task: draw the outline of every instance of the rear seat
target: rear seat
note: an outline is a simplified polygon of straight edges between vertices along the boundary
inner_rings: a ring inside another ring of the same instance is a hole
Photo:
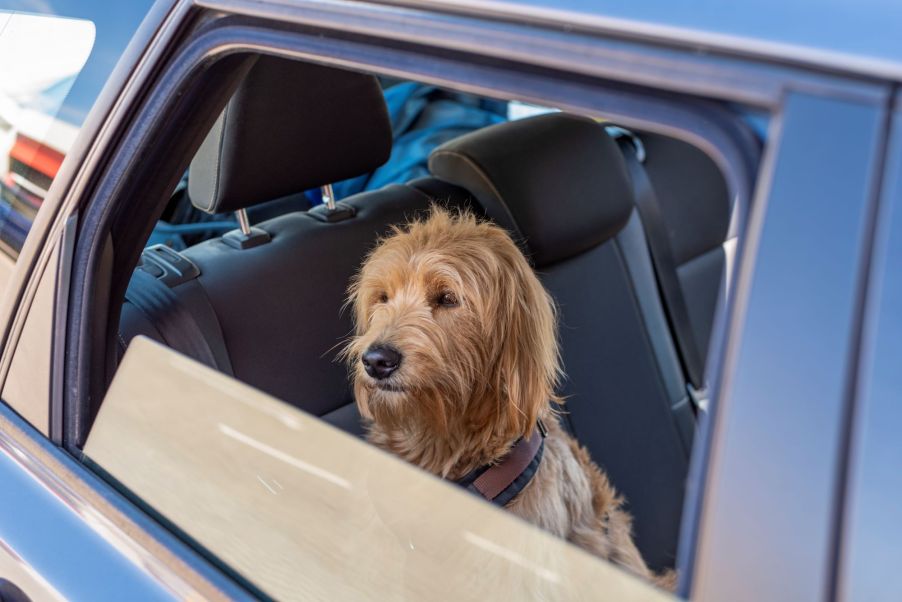
[[[428,194],[413,186],[396,185],[350,197],[337,205],[348,214],[318,210],[290,213],[253,225],[262,244],[240,249],[225,242],[229,235],[197,244],[179,254],[199,269],[197,276],[158,293],[172,296],[149,312],[130,301],[124,304],[120,324],[121,352],[136,334],[146,334],[196,358],[195,347],[178,347],[178,336],[167,337],[159,326],[183,307],[206,317],[200,328],[215,351],[212,366],[353,433],[362,433],[345,366],[334,358],[352,328],[349,312],[342,310],[348,283],[379,235],[386,234],[389,227],[428,209],[433,196],[455,206],[462,191],[432,182]],[[198,208],[211,213],[238,210],[282,196],[372,171],[390,156],[391,130],[380,87],[373,77],[281,59],[261,57],[192,161],[189,173],[189,197]],[[159,266],[158,257],[151,256],[142,270]],[[138,273],[131,283],[149,279]]]
[[[456,139],[436,149],[430,159],[430,171],[441,180],[470,190],[490,217],[520,238],[541,278],[559,305],[561,349],[567,377],[563,389],[566,425],[608,473],[616,487],[625,494],[634,517],[637,544],[649,564],[655,568],[673,566],[694,420],[686,395],[683,378],[659,298],[641,224],[634,208],[631,183],[619,148],[600,125],[590,119],[557,113],[490,127]]]

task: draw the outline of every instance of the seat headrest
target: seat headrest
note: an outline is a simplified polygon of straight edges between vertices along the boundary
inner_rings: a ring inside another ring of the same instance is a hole
[[[435,149],[429,159],[429,170],[438,178],[466,189],[474,195],[491,218],[525,243],[534,266],[545,266],[581,253],[604,242],[617,234],[626,223],[633,208],[633,195],[627,169],[618,146],[601,125],[591,119],[562,113],[554,113],[488,127],[455,139]]]
[[[191,201],[198,208],[210,213],[233,211],[372,171],[389,159],[392,143],[391,125],[379,82],[372,76],[262,55],[239,86],[202,144],[190,165],[188,190]]]

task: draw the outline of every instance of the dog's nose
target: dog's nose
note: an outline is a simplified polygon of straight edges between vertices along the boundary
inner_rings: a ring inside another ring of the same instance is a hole
[[[385,379],[395,372],[401,363],[402,355],[397,350],[392,347],[379,345],[371,347],[366,350],[362,356],[361,360],[368,375],[376,379]]]

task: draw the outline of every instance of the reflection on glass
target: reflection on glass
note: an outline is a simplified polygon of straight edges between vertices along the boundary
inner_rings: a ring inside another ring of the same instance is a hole
[[[86,455],[151,510],[182,529],[189,537],[264,593],[278,600],[533,600],[552,601],[602,599],[624,601],[667,601],[672,596],[488,503],[280,401],[145,338],[137,337],[131,342],[105,398],[85,446]]]
[[[83,116],[64,109],[65,100],[79,72],[85,64],[94,42],[95,30],[93,23],[85,20],[22,14],[0,13],[0,148],[0,248],[13,258],[17,255],[46,194],[78,132]]]

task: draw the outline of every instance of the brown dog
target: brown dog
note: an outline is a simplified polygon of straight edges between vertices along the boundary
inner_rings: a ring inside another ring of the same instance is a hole
[[[583,447],[561,429],[551,406],[561,374],[554,303],[509,235],[490,223],[481,223],[468,213],[453,215],[434,207],[429,218],[398,228],[370,254],[350,289],[357,333],[344,352],[353,373],[355,395],[362,415],[370,421],[369,441],[442,478],[459,481],[488,468],[514,463],[507,458],[519,455],[539,462],[525,485],[503,504],[508,510],[542,528],[668,589],[673,588],[673,572],[656,578],[646,566],[631,537],[631,517],[621,507],[623,501]],[[501,475],[502,487],[511,479]]]

